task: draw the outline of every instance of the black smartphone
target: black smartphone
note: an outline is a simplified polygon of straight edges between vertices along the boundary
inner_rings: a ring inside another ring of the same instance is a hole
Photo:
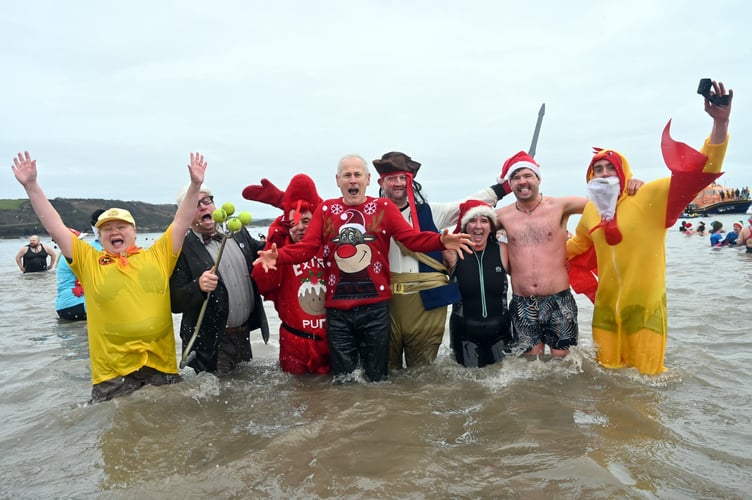
[[[700,80],[698,87],[697,93],[701,95],[712,103],[716,105],[728,105],[729,95],[720,96],[715,94],[711,94],[712,86],[712,80],[708,78],[704,78]]]

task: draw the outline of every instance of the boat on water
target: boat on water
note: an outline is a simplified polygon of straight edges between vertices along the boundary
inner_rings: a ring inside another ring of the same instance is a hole
[[[681,217],[688,218],[716,214],[720,215],[727,214],[746,214],[752,204],[752,199],[750,199],[750,191],[748,187],[741,189],[727,187],[714,182],[702,190],[688,205]]]

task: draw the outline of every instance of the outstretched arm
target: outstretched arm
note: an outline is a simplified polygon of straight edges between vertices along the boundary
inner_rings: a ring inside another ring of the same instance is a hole
[[[563,216],[568,218],[570,215],[577,214],[582,214],[584,208],[588,201],[588,199],[584,197],[570,196],[565,197],[561,197],[560,199],[563,205]]]
[[[205,172],[207,165],[203,156],[199,153],[191,153],[188,168],[190,176],[190,184],[183,200],[177,211],[172,225],[173,247],[173,251],[176,255],[182,247],[186,232],[190,228],[196,209],[200,187],[204,180]]]
[[[47,198],[37,181],[37,173],[36,160],[33,160],[27,151],[19,154],[13,161],[12,169],[17,180],[24,188],[35,212],[40,221],[48,233],[58,244],[63,255],[68,259],[72,258],[72,234],[68,230],[59,214]]]
[[[278,254],[277,245],[273,243],[269,250],[263,250],[258,252],[259,257],[253,262],[254,267],[259,264],[263,267],[265,271],[276,270],[276,262]]]
[[[464,259],[463,251],[469,254],[473,252],[472,247],[472,241],[468,234],[462,233],[455,234],[451,233],[445,228],[440,237],[440,241],[446,250],[451,250],[456,252],[460,259]]]

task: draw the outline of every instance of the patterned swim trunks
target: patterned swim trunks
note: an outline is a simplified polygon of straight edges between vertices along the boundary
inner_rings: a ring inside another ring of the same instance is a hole
[[[509,307],[512,320],[512,325],[519,340],[519,346],[527,351],[541,342],[554,349],[567,350],[570,346],[577,345],[578,335],[577,306],[571,291],[568,289],[549,296],[536,296],[528,297],[513,295]]]

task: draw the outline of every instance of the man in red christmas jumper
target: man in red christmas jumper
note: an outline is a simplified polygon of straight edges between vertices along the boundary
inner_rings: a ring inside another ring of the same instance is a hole
[[[336,180],[343,196],[322,202],[315,211],[310,225],[302,241],[278,249],[274,242],[269,249],[260,252],[255,264],[261,264],[265,270],[275,269],[276,264],[290,264],[307,262],[323,249],[326,286],[327,336],[332,358],[332,371],[335,376],[352,373],[361,361],[367,379],[371,381],[385,380],[388,374],[390,327],[389,301],[391,294],[388,252],[391,238],[404,243],[407,248],[421,252],[444,249],[470,253],[470,238],[465,234],[417,232],[407,223],[394,203],[386,199],[366,196],[366,189],[370,182],[370,175],[366,161],[358,155],[348,155],[340,160]]]
[[[255,266],[252,276],[265,300],[273,301],[281,322],[279,336],[279,361],[282,371],[294,374],[325,374],[330,372],[330,353],[326,338],[326,313],[324,303],[326,289],[324,281],[323,257],[321,251],[306,262],[265,272],[261,266]],[[249,185],[243,191],[243,198],[273,205],[283,210],[283,215],[277,217],[270,226],[267,238],[266,249],[274,244],[279,248],[302,240],[311,221],[313,212],[322,201],[311,178],[303,173],[293,176],[284,193],[266,179],[262,179],[261,185]]]

